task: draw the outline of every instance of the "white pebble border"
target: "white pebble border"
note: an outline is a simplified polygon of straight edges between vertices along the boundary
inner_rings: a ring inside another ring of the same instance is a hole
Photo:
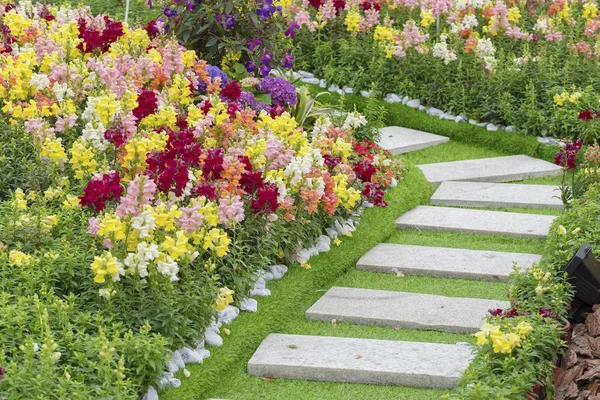
[[[454,121],[456,123],[469,123],[480,127],[485,128],[489,131],[504,131],[514,133],[518,130],[513,126],[506,126],[485,122],[479,122],[469,118],[463,114],[456,116],[433,107],[426,107],[422,105],[419,99],[411,99],[407,96],[403,96],[393,93],[388,93],[384,99],[387,103],[400,103],[409,107],[422,111],[426,111],[428,114],[442,119]],[[335,84],[329,85],[324,79],[320,79],[310,72],[300,70],[297,72],[291,72],[293,79],[300,79],[302,82],[310,84],[319,84],[321,88],[327,89],[330,92],[340,94],[345,93],[350,94],[354,92],[353,88],[346,86],[342,88]],[[537,137],[538,142],[549,145],[563,145],[560,141],[556,139],[548,137]],[[371,92],[362,90],[359,95],[367,98],[371,96]],[[281,75],[280,72],[274,70],[270,73],[274,75]],[[289,72],[282,75],[288,79]]]
[[[205,345],[218,347],[223,344],[220,328],[224,325],[228,325],[239,315],[240,311],[253,312],[258,312],[258,303],[254,298],[249,297],[241,301],[240,308],[230,305],[218,313],[217,320],[213,319],[210,325],[205,332],[203,340],[196,343],[197,347],[193,349],[185,347],[174,352],[171,356],[167,365],[167,371],[163,373],[160,381],[161,389],[181,386],[181,380],[174,377],[175,372],[183,370],[185,376],[189,377],[190,373],[186,368],[187,364],[201,363],[210,356],[210,351],[205,349]],[[362,214],[365,209],[374,206],[365,201],[360,208],[348,219],[343,222],[336,220],[333,226],[325,229],[326,235],[320,235],[314,247],[301,249],[297,255],[297,260],[301,265],[307,263],[312,256],[330,251],[331,241],[339,236],[348,235],[355,230]],[[253,287],[250,292],[250,296],[268,296],[272,293],[266,287],[267,281],[281,279],[287,272],[289,267],[279,264],[270,266],[265,270],[256,273]],[[158,391],[151,385],[146,393],[141,400],[159,400]],[[390,187],[396,187],[397,181],[393,178]]]

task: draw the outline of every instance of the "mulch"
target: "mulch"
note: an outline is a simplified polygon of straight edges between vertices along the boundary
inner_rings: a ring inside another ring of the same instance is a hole
[[[593,306],[593,312],[586,315],[585,323],[573,324],[567,336],[568,347],[559,365],[555,370],[554,377],[554,384],[556,391],[556,400],[600,400],[600,304]]]

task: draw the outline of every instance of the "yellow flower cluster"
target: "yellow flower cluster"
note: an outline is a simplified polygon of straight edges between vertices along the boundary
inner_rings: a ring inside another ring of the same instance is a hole
[[[513,23],[517,23],[521,17],[520,9],[517,7],[515,6],[508,9],[508,13],[507,17],[509,22]]]
[[[483,325],[480,331],[474,334],[477,339],[477,345],[483,346],[491,342],[494,353],[499,353],[508,354],[512,352],[514,348],[521,345],[521,340],[526,338],[533,329],[533,327],[528,322],[522,321],[511,329],[509,332],[502,332],[500,326],[487,323]]]
[[[436,21],[433,17],[432,12],[431,10],[422,10],[420,14],[421,20],[420,25],[426,28],[430,26],[430,25]]]
[[[69,161],[77,179],[83,179],[86,174],[92,174],[97,171],[98,164],[94,157],[94,153],[91,147],[89,148],[85,146],[82,142],[75,142],[72,147],[70,151],[71,153],[71,157]]]
[[[120,271],[122,267],[121,263],[109,252],[105,252],[101,257],[95,256],[93,262],[91,266],[95,274],[94,281],[97,283],[104,283],[107,275],[114,280],[118,280]]]
[[[221,288],[213,306],[217,311],[223,311],[226,307],[228,305],[232,303],[233,301],[233,295],[235,292],[225,287],[226,288]]]
[[[353,8],[353,9],[349,11],[345,18],[344,23],[348,32],[358,32],[361,20],[361,18],[360,14],[356,8]]]
[[[555,94],[553,98],[555,104],[559,106],[563,106],[566,101],[567,101],[574,104],[578,102],[578,100],[582,97],[582,93],[580,92],[574,92],[571,94],[565,91],[560,94]]]
[[[352,187],[348,187],[348,179],[347,175],[342,174],[334,175],[334,179],[335,185],[334,192],[338,199],[338,205],[340,204],[348,210],[352,209],[361,198],[361,193]]]
[[[597,5],[593,2],[589,2],[585,4],[584,4],[583,8],[584,10],[582,15],[584,19],[589,22],[595,19],[597,15],[598,10]]]
[[[33,262],[34,258],[30,255],[17,250],[11,250],[9,253],[9,265],[14,266],[27,266],[29,265]]]
[[[48,158],[58,165],[63,163],[68,158],[62,145],[62,139],[58,138],[50,138],[45,140],[42,146],[41,156]]]

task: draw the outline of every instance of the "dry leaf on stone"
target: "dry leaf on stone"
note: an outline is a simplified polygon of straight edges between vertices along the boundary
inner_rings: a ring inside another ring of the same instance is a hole
[[[260,377],[261,380],[267,383],[270,383],[275,381],[275,379],[274,378]]]
[[[296,349],[299,347],[296,345],[292,344],[287,346],[289,347],[288,348],[292,349]]]

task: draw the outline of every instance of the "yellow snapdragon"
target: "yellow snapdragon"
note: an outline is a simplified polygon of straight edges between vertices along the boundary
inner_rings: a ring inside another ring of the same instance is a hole
[[[11,250],[9,253],[9,265],[14,266],[27,266],[31,264],[34,258],[30,255],[16,250]]]
[[[356,8],[353,8],[353,9],[349,11],[344,20],[344,23],[348,32],[358,32],[361,20],[361,18],[360,14]]]
[[[422,10],[420,13],[421,20],[420,25],[426,28],[430,26],[430,25],[436,21],[433,17],[432,12],[431,10]]]
[[[221,288],[213,306],[217,311],[223,311],[226,307],[228,305],[232,303],[233,301],[233,294],[236,292],[225,287],[226,288]]]
[[[77,179],[83,179],[86,174],[92,174],[97,171],[98,164],[94,158],[94,153],[91,147],[87,147],[81,142],[75,142],[72,147],[70,151],[71,153],[71,157],[69,161]]]
[[[41,156],[48,158],[58,165],[66,161],[67,157],[66,153],[62,145],[62,138],[47,138],[43,143],[41,152]]]
[[[94,282],[99,283],[104,283],[107,275],[114,280],[118,280],[119,274],[123,271],[121,263],[107,250],[101,257],[95,256],[93,261],[91,267],[95,275],[94,278]]]

